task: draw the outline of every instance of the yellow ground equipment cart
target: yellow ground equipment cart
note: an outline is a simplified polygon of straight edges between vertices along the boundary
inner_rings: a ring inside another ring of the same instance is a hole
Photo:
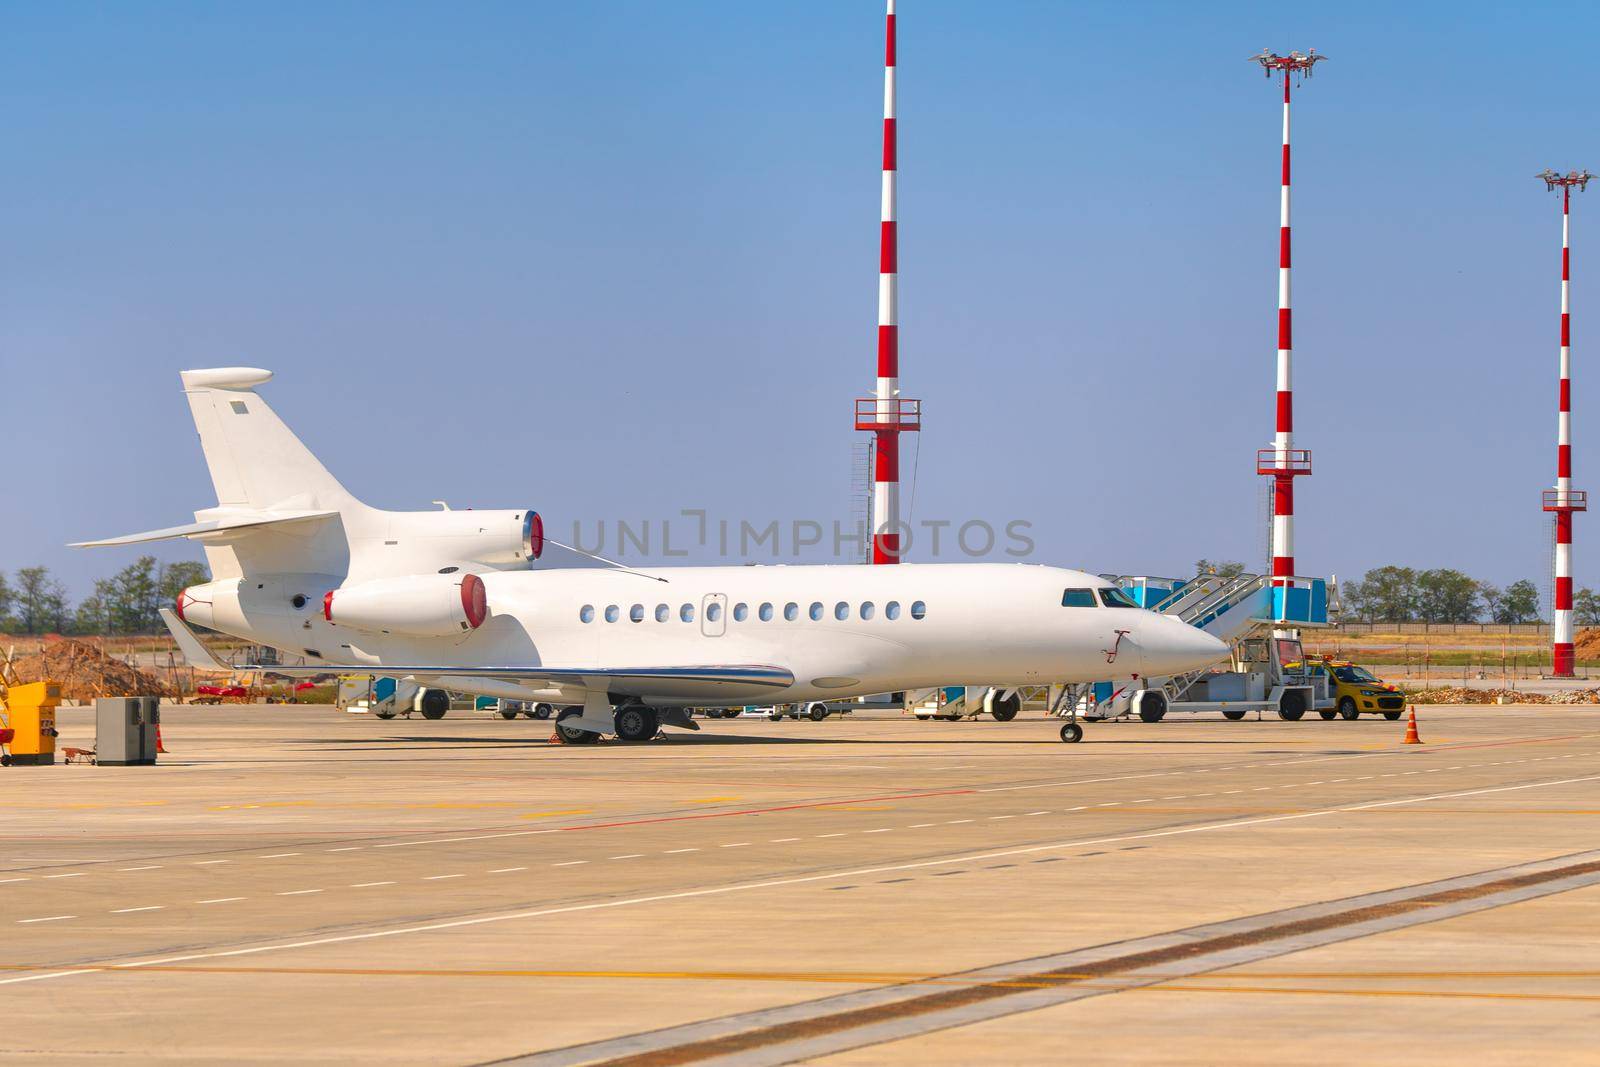
[[[21,765],[41,765],[54,763],[56,744],[56,710],[60,702],[60,684],[51,681],[9,686],[5,693],[5,727],[14,732],[9,744],[9,763]]]

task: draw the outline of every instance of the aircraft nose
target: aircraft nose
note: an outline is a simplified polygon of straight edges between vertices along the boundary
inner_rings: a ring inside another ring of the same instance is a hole
[[[1228,645],[1214,636],[1174,618],[1159,617],[1150,621],[1156,624],[1147,628],[1142,650],[1146,675],[1153,677],[1167,676],[1208,666],[1226,658],[1229,653]]]

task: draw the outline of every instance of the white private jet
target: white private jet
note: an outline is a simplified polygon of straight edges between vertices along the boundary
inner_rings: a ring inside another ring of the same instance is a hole
[[[1005,686],[1172,675],[1217,661],[1228,652],[1223,642],[1175,619],[1140,609],[1110,582],[1080,571],[1026,564],[789,565],[532,570],[545,544],[542,520],[534,509],[394,512],[367,507],[346,491],[254,391],[272,375],[252,367],[184,371],[180,374],[217,495],[218,506],[195,512],[195,523],[79,544],[109,547],[184,537],[202,543],[214,580],[185,590],[163,616],[186,656],[199,667],[220,667],[188,625],[194,624],[279,650],[306,666],[265,668],[285,674],[379,673],[459,692],[565,705],[556,728],[568,743],[591,743],[604,734],[645,741],[666,724],[694,729],[687,707],[801,702],[920,689],[957,681]]]

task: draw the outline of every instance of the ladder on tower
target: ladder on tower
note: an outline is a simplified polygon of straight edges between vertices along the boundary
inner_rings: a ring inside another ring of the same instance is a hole
[[[874,439],[866,438],[853,441],[851,453],[850,500],[849,520],[852,530],[858,533],[857,541],[860,555],[858,562],[867,563],[871,558],[870,548],[872,525],[872,476]]]

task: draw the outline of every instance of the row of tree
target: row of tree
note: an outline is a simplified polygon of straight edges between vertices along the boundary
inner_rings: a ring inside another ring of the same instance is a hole
[[[45,633],[91,634],[140,634],[157,632],[161,625],[157,610],[172,603],[184,588],[210,580],[204,563],[187,561],[159,565],[153,556],[143,556],[114,576],[96,581],[91,595],[75,605],[69,601],[65,587],[42,566],[20,568],[9,578],[0,571],[0,632],[34,635]]]
[[[1368,570],[1360,580],[1345,583],[1340,591],[1344,616],[1374,621],[1462,623],[1489,621],[1506,624],[1537,622],[1542,617],[1540,592],[1532,580],[1522,579],[1503,588],[1475,579],[1457,570],[1446,568],[1420,570],[1408,567],[1384,566]],[[1600,599],[1587,587],[1575,595],[1575,623],[1587,626],[1600,624]]]

